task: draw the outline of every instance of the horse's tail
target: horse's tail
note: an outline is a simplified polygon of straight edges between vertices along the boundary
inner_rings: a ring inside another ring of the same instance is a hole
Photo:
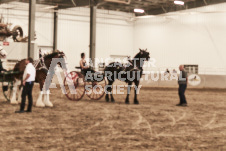
[[[13,70],[14,71],[19,71],[19,62],[17,62],[14,67]]]

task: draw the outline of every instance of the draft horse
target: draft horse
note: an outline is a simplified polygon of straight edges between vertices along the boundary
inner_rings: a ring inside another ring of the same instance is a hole
[[[127,96],[125,102],[127,104],[129,104],[129,96],[132,85],[133,82],[135,85],[134,105],[135,104],[139,104],[139,101],[137,100],[137,96],[140,79],[142,75],[143,71],[143,69],[144,61],[148,61],[150,58],[149,51],[148,53],[146,48],[146,50],[138,49],[141,51],[140,52],[136,54],[134,58],[131,60],[128,61],[130,62],[129,64],[125,66],[122,64],[118,62],[113,62],[106,66],[104,70],[105,76],[106,77],[108,81],[108,85],[106,85],[105,89],[107,90],[105,98],[106,101],[109,102],[109,92],[111,97],[111,102],[115,102],[112,92],[112,85],[116,79],[118,79],[127,83],[128,83],[127,94]]]
[[[42,101],[43,92],[44,84],[48,74],[50,66],[52,66],[51,64],[53,59],[61,58],[63,60],[63,64],[62,62],[56,64],[55,65],[59,64],[61,68],[65,69],[66,65],[65,60],[65,54],[62,52],[58,51],[50,54],[45,55],[44,57],[44,61],[45,67],[48,69],[42,68],[41,62],[38,63],[36,67],[36,75],[35,82],[40,84],[40,91],[38,99],[36,102],[36,106],[41,107],[46,107],[44,106],[52,107],[53,105],[49,99],[49,91],[48,89],[46,94],[44,94],[44,101]],[[20,73],[14,78],[16,78],[16,82],[14,83],[13,92],[11,99],[11,104],[18,104],[17,97],[16,97],[18,85],[20,88],[18,95],[20,99],[20,96],[22,91],[20,83],[22,83],[21,81],[23,76],[23,72],[24,72],[26,66],[25,63],[26,59],[24,59],[20,61],[15,65],[13,70],[15,71],[19,71]],[[52,78],[48,80],[52,80]],[[51,84],[51,81],[50,82]]]

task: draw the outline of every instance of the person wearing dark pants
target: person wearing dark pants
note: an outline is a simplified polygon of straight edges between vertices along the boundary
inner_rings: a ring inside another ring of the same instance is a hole
[[[187,106],[187,102],[186,100],[185,93],[187,86],[187,74],[184,70],[184,65],[180,65],[179,67],[180,73],[178,81],[179,87],[178,91],[180,100],[180,103],[176,105],[179,106]]]
[[[26,112],[32,112],[33,99],[32,96],[32,91],[35,79],[36,74],[36,70],[33,65],[32,62],[33,64],[33,60],[32,58],[28,58],[26,61],[26,66],[23,77],[23,86],[22,97],[21,95],[22,99],[21,106],[20,105],[20,110],[15,112],[16,113],[23,113],[24,111],[26,99],[26,96],[28,96],[28,100],[29,100],[28,104],[28,108],[27,108]]]
[[[27,112],[31,112],[32,110],[33,99],[32,96],[32,91],[34,83],[33,81],[31,82],[26,82],[24,88],[23,86],[22,96],[22,100],[21,104],[20,111],[24,111],[26,99],[26,96],[28,96],[28,101],[29,101],[28,105]]]

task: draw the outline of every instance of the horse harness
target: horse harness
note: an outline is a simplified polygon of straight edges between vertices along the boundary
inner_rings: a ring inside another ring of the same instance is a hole
[[[33,64],[36,70],[42,70],[40,69],[48,70],[48,69],[45,64],[43,55],[42,57],[41,57],[33,62]],[[40,67],[38,68],[37,68],[39,63],[40,63]]]
[[[127,72],[136,71],[143,71],[143,69],[133,65],[129,60],[129,63],[128,63],[124,65],[122,65],[122,67],[123,71],[122,69],[123,74],[126,74]],[[126,69],[128,68],[130,67],[134,67],[128,70]]]

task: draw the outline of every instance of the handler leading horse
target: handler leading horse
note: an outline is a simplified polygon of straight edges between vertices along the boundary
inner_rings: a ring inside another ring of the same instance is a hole
[[[1,60],[1,59],[5,59],[7,55],[6,51],[5,51],[1,45],[0,46],[0,72],[5,71],[6,71],[3,67],[3,65],[1,64],[3,64]]]
[[[38,99],[36,103],[36,106],[41,107],[47,106],[51,107],[54,105],[50,102],[49,97],[49,91],[46,92],[48,92],[44,97],[44,102],[42,102],[43,89],[44,85],[47,75],[48,71],[46,69],[42,69],[41,66],[42,66],[40,62],[36,67],[36,75],[35,82],[40,84],[40,91]],[[14,71],[18,71],[22,73],[16,77],[16,81],[14,84],[13,90],[13,94],[11,100],[11,104],[16,104],[18,103],[16,99],[17,90],[18,84],[19,86],[25,69],[25,59],[20,61],[15,65],[14,70]],[[65,54],[62,52],[57,51],[59,52],[54,52],[50,54],[44,56],[44,61],[45,65],[47,68],[49,70],[51,63],[53,59],[62,58],[64,61],[58,64],[62,67],[66,67],[64,58]],[[23,90],[20,90],[18,94],[18,95],[20,99],[21,91]],[[50,78],[49,80],[51,80]]]
[[[105,69],[104,71],[106,76],[108,80],[107,91],[105,98],[106,101],[109,102],[109,94],[107,93],[110,93],[111,97],[111,101],[113,102],[115,101],[113,97],[112,90],[112,85],[116,79],[118,79],[127,83],[128,83],[127,97],[126,98],[125,103],[128,104],[129,104],[129,95],[133,81],[135,84],[135,91],[134,104],[139,104],[139,102],[137,99],[138,88],[140,79],[142,75],[144,61],[148,61],[150,59],[149,52],[147,52],[147,49],[145,50],[140,49],[140,52],[133,58],[134,59],[129,61],[130,63],[129,65],[125,67],[121,64],[117,62],[110,63]]]

